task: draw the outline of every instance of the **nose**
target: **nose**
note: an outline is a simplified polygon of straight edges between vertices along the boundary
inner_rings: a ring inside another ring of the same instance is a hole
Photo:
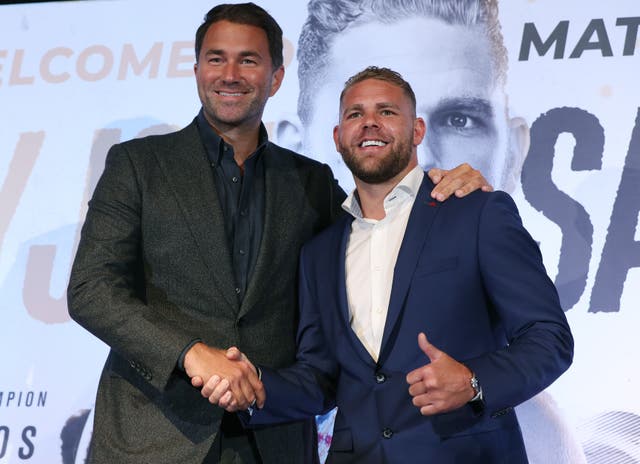
[[[232,62],[227,62],[224,66],[222,73],[222,78],[225,83],[236,83],[239,79],[239,68],[237,64]]]
[[[379,126],[377,114],[374,112],[365,112],[362,119],[362,123],[364,128],[378,128]]]

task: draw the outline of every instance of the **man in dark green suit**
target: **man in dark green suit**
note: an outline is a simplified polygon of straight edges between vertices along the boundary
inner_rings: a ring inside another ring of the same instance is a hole
[[[171,463],[303,463],[316,461],[313,421],[305,421],[244,432],[236,416],[208,403],[191,383],[192,378],[207,380],[214,374],[227,379],[242,406],[264,397],[262,385],[251,365],[244,361],[228,361],[221,347],[238,346],[253,361],[276,369],[294,363],[297,308],[297,264],[301,244],[335,220],[345,195],[335,181],[329,167],[270,143],[261,120],[266,101],[278,90],[284,76],[281,29],[270,15],[254,4],[220,5],[210,10],[196,34],[196,62],[194,68],[202,109],[192,123],[176,133],[133,140],[111,147],[104,171],[90,203],[68,289],[70,316],[112,348],[100,379],[89,462],[110,464]],[[447,175],[440,188],[446,196],[460,187],[471,191],[485,183],[481,175],[467,166]]]

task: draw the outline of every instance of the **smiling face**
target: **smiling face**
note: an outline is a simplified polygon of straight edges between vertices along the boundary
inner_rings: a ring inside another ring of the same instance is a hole
[[[334,142],[346,165],[357,179],[368,184],[378,184],[390,181],[394,184],[405,176],[417,163],[416,146],[421,142],[424,135],[424,121],[415,118],[415,113],[410,99],[400,87],[386,81],[371,78],[356,83],[346,89],[340,104],[340,123],[334,129]]]
[[[194,67],[199,96],[204,108],[205,115],[210,124],[220,133],[238,127],[253,129],[259,126],[267,99],[278,91],[285,71],[282,66],[274,70],[271,61],[266,33],[259,27],[234,23],[224,20],[213,23],[206,32],[197,62]]]
[[[518,170],[523,156],[520,152],[512,156],[509,150],[509,123],[503,89],[497,84],[492,63],[491,46],[483,25],[451,25],[437,19],[422,17],[415,17],[388,24],[373,22],[356,25],[347,29],[335,38],[331,48],[322,87],[316,94],[310,121],[304,128],[304,150],[330,164],[341,181],[347,177],[346,170],[335,153],[327,149],[325,136],[335,120],[336,104],[341,87],[347,78],[369,65],[384,66],[399,72],[413,87],[417,101],[417,115],[423,117],[427,124],[428,133],[418,150],[419,163],[424,167],[452,168],[466,161],[480,171],[497,188],[505,188],[510,171]],[[382,35],[394,40],[378,40]]]

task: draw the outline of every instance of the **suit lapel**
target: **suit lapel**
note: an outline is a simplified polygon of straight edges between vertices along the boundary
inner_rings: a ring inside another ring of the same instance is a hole
[[[379,363],[383,362],[392,346],[390,342],[395,338],[394,333],[396,326],[404,308],[404,304],[416,266],[433,221],[440,207],[439,203],[432,199],[429,195],[434,186],[426,174],[419,190],[411,212],[409,218],[394,270],[393,282],[387,316],[380,350]]]
[[[263,154],[265,170],[265,206],[263,231],[260,248],[253,273],[250,278],[246,294],[240,308],[239,317],[247,313],[265,293],[265,286],[273,275],[272,270],[280,254],[288,251],[287,244],[297,242],[291,238],[291,234],[297,233],[297,229],[292,223],[295,219],[296,211],[300,211],[300,199],[304,197],[304,190],[296,173],[296,168],[291,157],[281,155],[268,144]]]
[[[237,312],[238,303],[234,290],[233,274],[228,243],[225,233],[223,213],[219,203],[210,166],[195,123],[191,123],[175,139],[175,145],[167,145],[167,151],[156,157],[184,215],[185,221],[202,252],[201,255],[212,275],[215,283],[234,313]]]

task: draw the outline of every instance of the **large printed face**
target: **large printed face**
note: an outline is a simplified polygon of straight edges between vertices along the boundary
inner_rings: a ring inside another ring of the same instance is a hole
[[[283,67],[273,70],[266,33],[260,28],[248,25],[238,24],[223,20],[213,23],[206,32],[198,60],[194,67],[199,96],[203,105],[207,119],[219,132],[242,126],[254,127],[260,123],[266,100],[278,90],[284,74]]]
[[[421,166],[451,168],[465,162],[480,170],[494,187],[509,190],[514,188],[528,144],[512,134],[529,136],[525,126],[522,130],[523,121],[508,120],[504,91],[495,84],[490,44],[482,26],[449,25],[441,21],[427,18],[411,18],[391,24],[373,23],[364,24],[348,29],[333,42],[325,83],[317,95],[310,124],[304,128],[304,150],[330,164],[341,183],[348,183],[349,172],[327,139],[337,119],[339,94],[345,82],[350,76],[371,65],[388,67],[400,73],[413,87],[417,100],[417,116],[426,120],[427,130],[425,138],[418,150],[418,158]]]

